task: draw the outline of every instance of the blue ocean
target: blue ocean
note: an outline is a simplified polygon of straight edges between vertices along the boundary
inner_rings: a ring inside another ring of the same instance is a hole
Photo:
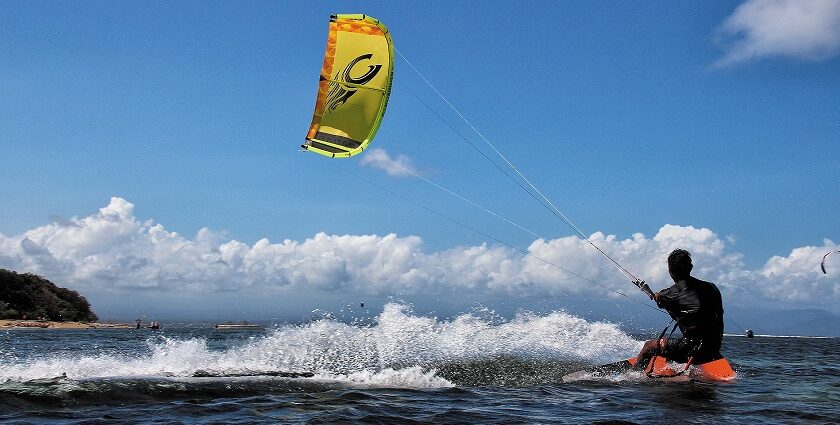
[[[637,371],[564,383],[561,376],[586,367],[628,358],[636,353],[644,339],[657,336],[627,334],[617,323],[589,322],[561,310],[548,314],[523,313],[509,320],[478,313],[465,313],[447,320],[415,314],[405,304],[387,304],[379,315],[350,323],[326,317],[299,324],[276,324],[253,330],[217,330],[208,324],[162,323],[161,330],[137,329],[60,330],[56,329],[13,329],[0,331],[0,422],[25,424],[40,423],[223,423],[228,424],[273,423],[504,423],[645,423],[836,423],[840,417],[840,339],[831,338],[725,336],[722,350],[738,373],[734,381],[713,383],[685,379],[678,382],[647,378]]]

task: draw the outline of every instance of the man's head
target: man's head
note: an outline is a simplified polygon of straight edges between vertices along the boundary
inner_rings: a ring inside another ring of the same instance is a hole
[[[670,275],[675,281],[689,277],[693,267],[690,254],[688,251],[681,249],[676,249],[670,253],[668,257],[668,267]]]

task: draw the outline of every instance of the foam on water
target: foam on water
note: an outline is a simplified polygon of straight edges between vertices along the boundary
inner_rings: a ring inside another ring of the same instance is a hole
[[[14,359],[0,370],[0,382],[36,380],[61,376],[76,380],[112,378],[173,377],[190,377],[200,370],[220,375],[277,371],[310,371],[316,374],[315,379],[344,382],[355,385],[408,388],[446,387],[454,384],[437,374],[437,368],[458,363],[485,362],[500,358],[510,358],[519,360],[574,361],[595,364],[625,358],[636,353],[642,344],[623,332],[614,324],[587,321],[563,312],[553,312],[544,316],[525,312],[508,321],[489,319],[479,314],[463,314],[450,321],[415,315],[404,305],[388,303],[372,325],[351,325],[331,319],[323,319],[308,324],[282,326],[234,347],[212,350],[204,338],[180,339],[158,337],[147,340],[148,349],[122,354],[89,352],[83,355],[56,354],[34,359]]]

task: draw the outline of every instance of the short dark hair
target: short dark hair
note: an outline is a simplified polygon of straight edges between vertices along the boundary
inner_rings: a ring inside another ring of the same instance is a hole
[[[689,276],[693,266],[690,253],[688,251],[681,249],[675,249],[668,255],[668,266],[671,273],[678,277],[685,277]]]

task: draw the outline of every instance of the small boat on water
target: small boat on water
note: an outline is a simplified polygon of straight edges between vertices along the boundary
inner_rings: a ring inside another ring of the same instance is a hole
[[[248,330],[261,329],[261,326],[254,324],[250,324],[246,322],[239,324],[232,323],[228,322],[228,323],[219,324],[215,324],[213,328],[220,330]]]

